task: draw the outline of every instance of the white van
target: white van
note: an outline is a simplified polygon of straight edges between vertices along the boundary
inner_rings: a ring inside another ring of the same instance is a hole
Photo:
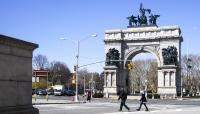
[[[54,95],[63,95],[65,90],[65,89],[64,85],[56,85],[52,88],[54,88]]]

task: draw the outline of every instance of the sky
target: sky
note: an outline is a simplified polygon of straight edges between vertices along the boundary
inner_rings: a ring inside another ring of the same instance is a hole
[[[182,54],[186,54],[188,53],[200,55],[199,47],[200,48],[199,42],[200,24],[199,22],[200,18],[200,6],[199,8],[200,0],[0,0],[0,34],[39,44],[39,48],[34,51],[34,56],[41,54],[46,56],[50,62],[55,61],[60,61],[65,63],[73,73],[73,67],[76,63],[77,48],[77,44],[71,41],[76,41],[80,40],[80,51],[79,66],[97,62],[105,60],[103,38],[104,40],[105,31],[111,29],[126,29],[128,25],[128,20],[125,18],[131,15],[138,15],[140,3],[143,3],[144,8],[148,8],[152,10],[153,13],[161,15],[157,21],[158,26],[169,26],[178,25],[181,29],[184,41],[182,43]],[[92,72],[103,72],[104,63],[99,63],[83,67]],[[92,35],[97,33],[98,37],[92,37]],[[65,38],[70,40],[62,40],[59,38]]]

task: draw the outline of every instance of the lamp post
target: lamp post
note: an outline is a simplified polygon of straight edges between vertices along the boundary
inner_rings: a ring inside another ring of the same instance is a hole
[[[180,76],[181,84],[181,101],[183,97],[183,82],[182,69],[184,68],[181,68],[181,78]]]
[[[47,82],[46,80],[47,84],[46,82],[47,86],[46,84],[47,88],[46,90],[47,92],[46,97],[45,97],[48,102],[48,71],[46,72],[47,74]]]
[[[189,96],[190,88],[191,85],[189,86],[190,77],[189,74],[191,67],[192,69],[191,63],[191,59],[189,58],[187,58],[187,91],[186,91],[188,96]],[[191,84],[191,83],[190,82],[190,84]]]
[[[35,70],[35,88],[34,92],[35,100],[36,102],[37,96],[37,90],[35,89],[37,89],[36,85],[37,86],[36,82],[37,82],[36,78],[37,72]]]
[[[59,39],[64,40],[69,40],[77,44],[77,49],[76,62],[76,73],[75,71],[76,77],[76,91],[75,98],[75,102],[78,102],[78,75],[79,61],[79,45],[80,41],[85,40],[85,39],[75,41],[70,39],[62,38]],[[97,37],[97,34],[92,34],[94,35],[90,35],[93,37]]]
[[[90,89],[91,93],[91,99],[93,95],[93,73],[92,73],[91,86],[91,91]]]
[[[147,82],[149,81],[145,80],[145,95],[147,98]]]
[[[77,50],[76,63],[76,91],[75,98],[75,102],[78,102],[78,69],[79,65],[78,67],[79,59],[79,39],[77,42]]]
[[[85,94],[85,74],[84,76],[84,96]]]
[[[109,98],[108,87],[108,78],[106,81],[106,86],[107,90],[106,93],[106,97]]]

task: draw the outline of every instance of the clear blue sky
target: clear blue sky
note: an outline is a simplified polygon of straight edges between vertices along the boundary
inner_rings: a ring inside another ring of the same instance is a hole
[[[63,37],[75,40],[87,38],[88,39],[80,43],[80,65],[81,65],[104,60],[104,42],[103,42],[105,30],[112,29],[125,29],[128,24],[127,16],[139,14],[139,6],[142,1],[144,8],[150,8],[154,14],[160,14],[161,16],[158,20],[158,26],[178,25],[181,29],[184,40],[182,44],[182,54],[186,54],[187,46],[189,50],[189,53],[200,54],[199,34],[200,32],[200,6],[199,8],[200,0],[0,0],[0,34],[6,35],[39,44],[39,48],[34,51],[34,55],[41,54],[46,55],[49,61],[61,61],[66,63],[69,68],[73,71],[73,65],[77,62],[75,61],[76,51],[76,45],[68,40],[63,41],[58,39]],[[103,71],[103,62],[102,64],[98,64],[87,67],[88,70],[93,72],[95,71],[99,72]],[[90,34],[98,34],[98,38],[91,38]]]

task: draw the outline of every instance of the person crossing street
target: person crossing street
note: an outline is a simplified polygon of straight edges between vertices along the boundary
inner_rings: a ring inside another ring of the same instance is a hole
[[[148,107],[146,106],[147,100],[144,92],[142,92],[140,101],[140,105],[138,109],[135,110],[140,111],[142,104],[145,106],[147,112],[148,111],[149,111]]]
[[[130,110],[130,108],[126,105],[127,95],[127,91],[123,88],[121,88],[118,100],[122,99],[121,100],[120,107],[119,111],[122,111],[123,105],[129,112]]]

